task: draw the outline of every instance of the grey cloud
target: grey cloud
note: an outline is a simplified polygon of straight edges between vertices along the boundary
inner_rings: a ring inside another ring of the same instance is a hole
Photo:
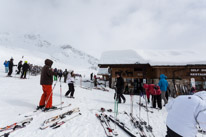
[[[81,49],[98,57],[103,50],[127,49],[178,49],[205,49],[205,45],[206,41],[205,37],[206,33],[206,10],[205,12],[206,2],[203,0],[149,0],[111,0],[107,1],[103,0],[0,0],[0,20],[1,24],[0,29],[1,32],[15,32],[30,33],[30,32],[39,34],[53,43],[60,44],[70,44],[74,47]]]

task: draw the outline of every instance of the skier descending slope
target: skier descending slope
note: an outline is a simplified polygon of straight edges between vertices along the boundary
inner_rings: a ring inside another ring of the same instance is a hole
[[[204,130],[206,130],[206,91],[202,91],[192,95],[185,95],[179,96],[176,98],[170,101],[169,102],[166,106],[166,108],[168,112],[167,121],[166,119],[167,129],[167,133],[166,137],[195,137],[198,131],[197,126],[197,125]]]
[[[39,103],[39,107],[38,105],[37,109],[41,109],[45,107],[45,111],[48,111],[50,109],[54,109],[57,107],[52,106],[52,94],[53,90],[52,92],[53,75],[55,74],[52,68],[51,67],[53,63],[53,61],[48,59],[45,60],[45,65],[42,69],[40,83],[42,85],[43,93],[41,97],[41,99]]]

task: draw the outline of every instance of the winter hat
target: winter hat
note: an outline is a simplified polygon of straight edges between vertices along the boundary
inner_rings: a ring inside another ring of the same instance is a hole
[[[194,94],[195,95],[199,97],[203,100],[206,101],[206,91],[200,91]]]
[[[27,61],[23,62],[26,63],[27,63]]]

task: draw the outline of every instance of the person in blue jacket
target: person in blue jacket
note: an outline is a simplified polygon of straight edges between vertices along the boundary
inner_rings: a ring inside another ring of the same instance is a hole
[[[164,101],[164,106],[167,104],[168,100],[167,100],[165,95],[166,95],[168,84],[167,80],[166,79],[167,77],[163,74],[160,75],[160,80],[158,84],[160,88],[161,92],[161,96]]]
[[[9,61],[5,60],[4,64],[5,68],[5,73],[8,73],[9,67]]]

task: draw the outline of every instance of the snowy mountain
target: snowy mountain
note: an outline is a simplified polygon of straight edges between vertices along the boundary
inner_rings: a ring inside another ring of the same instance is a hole
[[[17,64],[19,60],[27,60],[28,62],[40,65],[43,65],[44,59],[48,58],[53,59],[54,63],[53,67],[60,67],[58,66],[64,67],[61,69],[66,69],[64,68],[71,69],[80,70],[83,68],[91,70],[95,70],[97,69],[97,65],[98,59],[87,54],[80,50],[76,49],[69,45],[65,45],[59,46],[60,45],[55,45],[46,40],[43,39],[40,35],[30,34],[23,34],[25,35],[20,34],[0,33],[0,51],[1,59],[5,60],[9,60],[12,56],[14,59],[14,63],[16,63]]]

